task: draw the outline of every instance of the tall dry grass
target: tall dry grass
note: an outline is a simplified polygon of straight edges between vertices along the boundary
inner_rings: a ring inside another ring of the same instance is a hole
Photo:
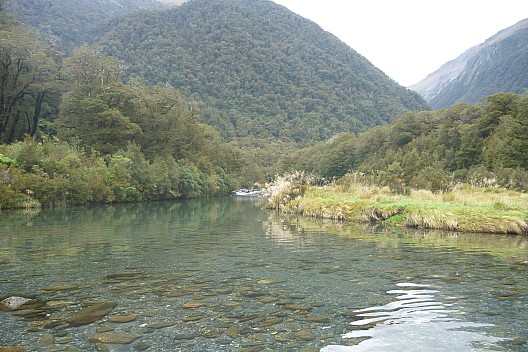
[[[447,230],[452,231],[494,233],[528,234],[528,194],[497,188],[477,188],[473,186],[457,185],[452,191],[445,193],[435,193],[425,190],[409,190],[403,193],[381,186],[365,175],[357,173],[345,176],[335,183],[321,187],[309,185],[304,175],[299,174],[283,177],[271,188],[269,206],[283,213],[298,214],[311,217],[360,222],[382,222],[388,225]]]

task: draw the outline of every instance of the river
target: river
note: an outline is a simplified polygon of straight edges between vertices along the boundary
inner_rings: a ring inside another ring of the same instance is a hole
[[[0,311],[0,346],[19,346],[20,351],[299,351],[303,352],[420,351],[528,351],[528,239],[524,237],[414,231],[281,217],[263,209],[264,201],[249,197],[228,197],[214,199],[27,211],[1,211],[0,216],[0,300],[12,296],[30,298],[39,305],[25,309]],[[111,311],[92,322],[75,327],[69,319],[91,304],[111,303]]]

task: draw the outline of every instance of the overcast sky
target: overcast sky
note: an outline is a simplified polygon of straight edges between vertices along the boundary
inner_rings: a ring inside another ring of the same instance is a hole
[[[512,25],[528,16],[528,0],[445,0],[441,1],[425,0],[273,0],[294,12],[317,23],[324,29],[335,35],[399,83],[406,86],[416,83],[448,61],[454,59],[471,47],[481,43],[499,31]]]

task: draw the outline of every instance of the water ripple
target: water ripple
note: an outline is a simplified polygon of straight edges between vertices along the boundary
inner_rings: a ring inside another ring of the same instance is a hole
[[[345,339],[359,339],[368,338],[353,346],[345,346],[331,345],[320,350],[323,352],[397,351],[483,351],[497,348],[496,343],[504,339],[489,336],[479,331],[483,328],[493,326],[489,324],[479,324],[460,320],[454,317],[460,313],[453,304],[443,303],[437,299],[438,290],[431,289],[430,285],[423,285],[412,283],[400,283],[396,285],[401,289],[390,290],[386,292],[391,295],[396,294],[395,300],[385,305],[366,308],[354,311],[360,319],[350,323],[356,330],[341,336]]]

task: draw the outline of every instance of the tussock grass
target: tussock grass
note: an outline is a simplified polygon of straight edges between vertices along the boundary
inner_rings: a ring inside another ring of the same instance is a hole
[[[460,186],[448,193],[437,194],[424,190],[411,190],[403,194],[392,193],[389,188],[375,185],[357,176],[348,176],[334,184],[325,186],[313,186],[302,182],[297,184],[291,179],[288,187],[283,187],[284,192],[279,192],[270,197],[270,207],[286,214],[299,214],[310,217],[359,222],[381,222],[388,225],[467,232],[488,233],[528,234],[528,194],[497,188],[465,188]]]

